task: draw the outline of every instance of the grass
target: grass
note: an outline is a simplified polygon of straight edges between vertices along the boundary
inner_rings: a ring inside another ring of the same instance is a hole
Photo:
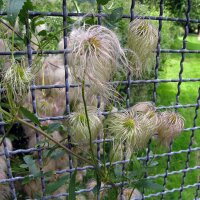
[[[157,90],[157,106],[165,105],[163,106],[175,105],[176,102],[177,86],[178,83],[159,83]],[[179,77],[180,66],[181,54],[171,54],[168,59],[166,63],[162,66],[162,71],[159,71],[159,79],[178,79]],[[195,104],[197,101],[198,93],[198,89],[200,86],[200,82],[186,82],[181,84],[181,91],[179,101],[179,103],[183,105],[188,104]],[[200,72],[199,67],[200,63],[199,54],[185,54],[185,60],[183,64],[184,70],[182,74],[182,78],[200,78]],[[169,171],[177,171],[185,168],[186,164],[187,157],[187,153],[183,153],[171,156]],[[192,131],[184,131],[174,142],[173,146],[172,151],[178,151],[182,149],[188,149],[189,144]],[[195,108],[181,108],[177,110],[184,116],[185,120],[185,128],[193,127],[193,121],[195,114]],[[174,175],[168,176],[166,188],[169,189],[178,188],[181,186],[182,178],[183,173],[178,175]],[[198,40],[196,35],[190,35],[187,39],[187,50],[196,50],[200,49],[200,42]],[[200,174],[198,169],[187,173],[184,185],[193,184],[197,182]],[[152,173],[156,174],[165,173],[165,169],[167,165],[167,157],[165,158],[158,159],[159,164],[155,171],[153,169]],[[199,158],[200,154],[199,152],[191,152],[190,155],[188,167],[193,167],[200,164]],[[182,195],[182,199],[185,200],[191,199],[195,195],[196,188],[192,189],[187,189],[183,191]],[[192,147],[197,147],[200,143],[200,130],[196,130],[195,133]],[[174,193],[166,195],[164,199],[178,199],[179,195],[179,192],[174,192]],[[182,38],[178,38],[173,47],[175,49],[182,49]],[[162,153],[166,151],[165,149],[154,150],[154,153]],[[200,126],[200,118],[198,115],[196,126]],[[158,181],[159,183],[163,184],[163,178],[159,178]]]

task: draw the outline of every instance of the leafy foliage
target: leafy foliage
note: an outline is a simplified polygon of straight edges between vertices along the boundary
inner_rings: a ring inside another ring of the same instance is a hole
[[[40,122],[38,118],[37,119],[36,115],[31,112],[27,109],[23,107],[20,107],[20,110],[23,115],[28,119],[32,121],[30,122],[32,122],[37,125],[40,126]]]
[[[110,0],[97,0],[97,3],[102,5],[106,5],[109,1],[112,1]]]
[[[77,170],[76,170],[72,173],[69,185],[69,195],[68,199],[71,200],[76,200],[76,196],[75,192],[76,188],[76,178]]]
[[[39,172],[38,168],[37,168],[35,160],[33,159],[31,155],[28,155],[23,157],[24,161],[26,164],[23,164],[19,166],[22,168],[28,168],[30,173],[34,175],[35,176],[37,176]]]
[[[8,0],[7,3],[7,9],[8,19],[11,24],[12,25],[14,26],[17,17],[25,2],[25,0]]]
[[[46,188],[46,192],[47,194],[51,194],[61,187],[61,186],[65,185],[68,181],[69,176],[68,175],[64,175],[66,176],[63,176],[59,178],[57,178],[59,179],[55,181],[48,184],[47,184]]]
[[[23,23],[26,21],[28,16],[28,12],[29,10],[33,10],[33,8],[34,8],[31,0],[26,0],[22,8],[19,13],[19,20]]]
[[[4,4],[3,0],[0,0],[0,10],[2,10]]]
[[[123,7],[117,7],[119,8],[114,8],[116,9],[112,10],[111,14],[106,17],[105,20],[106,24],[110,25],[115,26],[117,22],[118,22],[122,19],[123,11]]]

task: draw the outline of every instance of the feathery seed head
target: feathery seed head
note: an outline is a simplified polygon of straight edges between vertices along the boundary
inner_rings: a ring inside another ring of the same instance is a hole
[[[126,119],[128,120],[123,123],[124,128],[130,129],[134,128],[135,124],[134,120],[132,119]]]
[[[128,37],[128,47],[131,51],[129,53],[129,59],[131,64],[131,68],[133,75],[137,78],[142,78],[145,73],[150,72],[153,58],[154,54],[153,52],[156,48],[157,43],[158,39],[158,33],[157,28],[156,28],[147,20],[140,19],[136,19],[131,22],[129,26]]]
[[[116,35],[106,27],[95,25],[88,28],[84,27],[79,28],[72,31],[69,37],[69,46],[72,50],[71,54],[69,54],[69,66],[73,77],[75,81],[80,83],[84,82],[91,85],[90,89],[92,90],[94,94],[98,93],[102,95],[106,98],[112,96],[113,87],[107,82],[111,80],[114,74],[121,65],[128,66],[125,54],[123,50],[120,45],[119,41]]]
[[[136,112],[139,112],[146,113],[150,111],[156,111],[156,109],[152,102],[140,102],[138,103],[131,108]]]
[[[86,117],[84,108],[82,104],[80,104],[76,111],[70,116],[69,123],[70,124],[73,136],[72,138],[73,140],[74,138],[75,142],[85,141],[83,142],[88,143],[89,139],[89,133],[87,123],[87,119]],[[102,123],[100,119],[97,115],[97,111],[95,107],[89,106],[87,106],[88,115],[89,119],[90,126],[93,140],[96,139],[99,130],[100,131],[102,128]]]
[[[155,124],[154,124],[152,119],[149,119],[149,118],[146,114],[134,112],[134,108],[131,108],[123,113],[116,113],[112,115],[109,116],[107,120],[108,128],[108,132],[110,133],[114,140],[114,151],[121,151],[121,156],[122,154],[122,145],[126,140],[126,146],[128,158],[130,156],[133,151],[137,151],[144,148],[147,144],[149,140],[154,133],[155,129]]]
[[[165,111],[160,114],[160,123],[158,129],[158,136],[159,142],[163,145],[167,147],[169,146],[171,141],[178,135],[179,135],[182,130],[183,130],[184,126],[184,119],[180,114],[170,111]]]
[[[12,95],[13,98],[15,102],[19,103],[24,97],[28,92],[31,81],[33,79],[34,75],[31,69],[30,68],[26,68],[23,61],[22,60],[21,64],[16,62],[17,61],[13,61],[10,67],[4,71],[4,74],[2,82],[3,87],[5,87],[7,91],[7,96],[8,94]]]

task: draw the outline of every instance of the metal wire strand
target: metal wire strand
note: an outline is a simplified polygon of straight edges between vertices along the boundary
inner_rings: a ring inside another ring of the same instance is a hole
[[[42,170],[43,165],[42,154],[42,150],[39,150],[37,151],[38,155],[37,159],[41,176],[40,180],[41,178],[42,199],[44,198],[45,194],[45,178],[43,174],[43,168]],[[29,69],[32,65],[32,53],[31,44],[29,36],[30,32],[29,27],[28,17],[25,24],[26,32],[27,38],[26,36],[27,44],[27,49],[28,65]],[[35,91],[34,89],[31,89],[32,103],[33,113],[37,116],[36,100]],[[40,136],[36,131],[36,143],[38,143],[39,144],[40,140]],[[32,86],[34,86],[34,79],[32,82]],[[37,144],[38,148],[40,148],[40,145],[38,145]]]
[[[68,62],[67,56],[68,52],[66,51],[68,46],[67,33],[67,18],[68,14],[67,9],[67,1],[65,0],[63,0],[62,8],[63,10],[63,34],[64,50],[64,54],[63,58],[64,60],[65,78],[65,92],[66,112],[65,110],[67,117],[70,113],[70,105],[69,88],[70,90],[69,79]],[[67,144],[69,149],[71,149],[71,141],[70,128],[68,128],[68,144]],[[71,170],[73,167],[73,162],[72,157],[69,153],[68,158],[69,156],[69,166]]]
[[[187,8],[185,18],[163,17],[164,7],[164,0],[160,0],[160,12],[159,16],[138,16],[134,14],[135,4],[135,0],[131,0],[130,14],[123,14],[122,19],[133,21],[136,18],[151,20],[155,20],[159,22],[158,33],[158,38],[157,49],[155,50],[156,56],[156,63],[154,71],[154,77],[150,80],[132,80],[130,71],[128,71],[126,80],[122,81],[115,81],[111,83],[115,85],[121,84],[126,86],[126,107],[130,108],[131,88],[132,85],[144,84],[153,84],[153,102],[157,103],[157,88],[158,84],[173,83],[177,83],[176,105],[165,105],[157,107],[157,110],[168,109],[182,109],[195,108],[195,116],[193,122],[193,127],[184,128],[184,131],[191,131],[190,141],[188,149],[183,149],[176,151],[172,151],[172,143],[171,143],[169,152],[160,154],[150,155],[150,148],[151,142],[148,143],[148,148],[144,157],[138,157],[137,159],[147,164],[150,159],[153,159],[167,157],[165,173],[161,174],[146,174],[145,179],[154,179],[163,178],[163,183],[164,189],[163,191],[146,195],[143,191],[142,199],[150,199],[153,197],[157,197],[162,200],[164,199],[165,195],[170,193],[179,192],[179,199],[182,199],[182,194],[183,190],[191,188],[196,188],[194,196],[195,200],[199,199],[198,198],[200,187],[200,180],[191,184],[186,185],[185,181],[187,173],[192,171],[199,170],[200,166],[189,167],[191,152],[200,152],[200,147],[192,148],[195,131],[200,130],[200,126],[197,126],[198,111],[200,106],[200,87],[198,91],[198,98],[196,103],[193,103],[181,105],[179,100],[181,92],[181,84],[184,83],[200,82],[200,78],[182,78],[184,67],[184,63],[186,54],[199,54],[200,50],[187,50],[186,41],[190,23],[200,24],[200,19],[190,19],[189,15],[192,6],[191,4],[191,0],[187,0]],[[32,50],[30,41],[27,36],[27,50],[9,52],[0,52],[0,56],[25,55],[28,59],[28,66],[31,67],[32,63],[32,55],[40,55],[59,54],[64,55],[65,80],[65,84],[43,85],[35,85],[33,81],[31,88],[33,114],[37,115],[35,90],[58,88],[65,88],[66,115],[51,117],[53,116],[47,116],[39,119],[40,121],[55,120],[66,120],[70,115],[70,100],[69,91],[77,87],[80,87],[80,84],[69,84],[68,60],[67,55],[72,51],[68,47],[67,35],[68,19],[71,17],[96,17],[99,25],[103,24],[101,20],[109,15],[103,12],[101,4],[97,6],[98,13],[93,14],[83,13],[69,13],[67,7],[67,0],[63,0],[62,8],[62,12],[47,12],[29,11],[29,16],[33,17],[38,16],[46,16],[63,18],[63,32],[64,50]],[[12,195],[12,199],[17,200],[17,195],[15,187],[15,182],[17,181],[21,182],[26,178],[23,176],[19,176],[13,177],[12,168],[10,162],[10,157],[21,154],[38,153],[38,161],[41,174],[42,199],[57,199],[60,197],[67,197],[70,193],[61,193],[54,195],[45,196],[45,179],[42,170],[43,163],[42,156],[42,151],[48,149],[45,147],[43,148],[39,146],[35,148],[23,149],[19,149],[11,151],[8,150],[5,139],[3,143],[4,148],[3,152],[0,152],[0,156],[5,156],[7,168],[8,178],[4,179],[0,179],[0,184],[7,183],[10,185],[10,190]],[[161,49],[162,21],[170,22],[179,22],[185,24],[185,31],[182,44],[182,49]],[[159,79],[158,74],[160,63],[160,58],[161,54],[181,54],[179,77],[178,79]],[[169,171],[172,156],[182,154],[186,154],[185,168],[177,171]],[[73,167],[72,156],[69,155],[69,168],[53,172],[59,175],[66,173],[72,174],[76,170],[80,171],[94,169],[94,166]],[[167,185],[167,180],[169,176],[177,175],[178,174],[183,174],[180,188],[174,188],[170,190],[165,189]],[[124,143],[123,150],[123,159],[115,162],[111,165],[122,165],[122,176],[125,176],[126,164],[130,161],[126,156],[126,143]],[[112,142],[112,139],[101,140],[100,133],[97,138],[93,143],[97,146],[97,159],[100,161],[101,143],[106,142]],[[124,198],[124,189],[128,187],[126,180],[121,182],[114,184],[121,189],[119,195],[121,200]],[[97,98],[97,103],[98,115],[107,115],[110,113],[100,110],[101,100],[99,95]],[[76,194],[91,192],[94,188],[76,190]],[[2,118],[0,121],[0,130],[1,134],[4,134],[4,125],[6,125]],[[29,35],[29,25],[27,20],[26,25],[26,35]],[[68,148],[71,148],[71,137],[69,133],[68,142]],[[0,11],[0,16],[6,16],[8,13]],[[36,132],[36,141],[39,142],[40,138]],[[0,93],[5,92],[5,89],[0,88]],[[96,198],[100,200],[100,194],[98,194]],[[106,163],[106,167],[110,165],[110,163]],[[31,173],[28,177],[34,177]],[[101,167],[101,163],[99,162],[99,167]],[[108,185],[107,188],[113,187]],[[90,87],[90,85],[85,86]],[[102,190],[106,188],[101,188]]]
[[[12,179],[11,180],[13,179],[12,170],[10,162],[10,156],[7,146],[6,140],[4,139],[3,141],[4,153],[6,160],[7,171],[8,179]],[[13,200],[17,200],[17,196],[15,187],[14,182],[15,181],[10,181],[12,182],[9,182],[10,189],[12,196]],[[0,128],[0,135],[5,136],[5,133],[4,126],[1,125]],[[0,120],[2,119],[2,115],[0,113]]]
[[[170,166],[171,157],[170,154],[167,156],[167,163],[165,171],[165,175],[163,181],[164,181],[163,186],[163,193],[165,191],[167,183],[167,179]],[[171,140],[170,145],[169,153],[172,152],[172,148],[173,140],[172,142]],[[165,199],[164,198],[164,194],[161,195],[161,200]]]
[[[186,40],[189,33],[189,15],[191,8],[191,0],[188,0],[187,3],[187,9],[185,14],[186,18],[185,29],[184,38],[183,36],[182,50],[186,50],[186,45],[187,41]],[[178,90],[176,96],[176,105],[180,104],[179,103],[179,99],[181,91],[182,77],[182,75],[184,68],[183,64],[185,60],[185,54],[183,51],[181,54],[180,68],[179,75],[179,81],[177,87]],[[177,111],[177,107],[175,110]]]
[[[194,134],[195,134],[195,130],[192,130],[192,133],[190,137],[190,142],[188,148],[189,151],[188,152],[186,156],[185,168],[186,170],[189,166],[190,156],[191,151],[190,150],[192,146],[193,142]],[[198,106],[197,104],[195,111],[195,116],[193,120],[193,127],[197,126],[196,125],[196,123],[198,116],[198,112],[200,105],[200,87],[198,93],[199,94],[198,97],[197,102]],[[182,193],[184,188],[183,187],[185,183],[186,173],[185,171],[182,178],[180,193],[179,198],[179,200],[182,199]]]

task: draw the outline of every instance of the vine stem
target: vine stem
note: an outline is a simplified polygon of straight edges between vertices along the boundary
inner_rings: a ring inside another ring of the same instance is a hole
[[[80,13],[80,9],[76,1],[77,0],[72,0],[73,3],[76,9],[77,13]]]
[[[59,142],[54,139],[45,132],[43,130],[39,129],[33,125],[27,122],[22,119],[21,119],[18,117],[16,117],[16,121],[27,126],[36,131],[40,134],[47,138],[53,142],[66,151],[66,152],[71,154],[83,161],[89,164],[93,165],[93,163],[89,160],[86,159],[75,153],[65,146]]]
[[[87,110],[87,106],[85,98],[85,82],[83,79],[82,84],[82,96],[84,107],[86,118],[88,128],[89,134],[89,143],[92,156],[92,161],[93,159],[95,166],[96,164],[95,158],[92,146],[93,145],[92,142],[92,133],[91,131],[89,119]]]
[[[1,23],[6,27],[16,34],[22,41],[24,40],[22,36],[16,31],[15,30],[15,29],[6,23],[2,20],[0,18],[0,23]],[[30,41],[35,45],[37,46],[39,45],[34,42],[35,41]],[[27,37],[26,35],[25,37]],[[20,49],[19,48],[19,50],[20,50]]]

